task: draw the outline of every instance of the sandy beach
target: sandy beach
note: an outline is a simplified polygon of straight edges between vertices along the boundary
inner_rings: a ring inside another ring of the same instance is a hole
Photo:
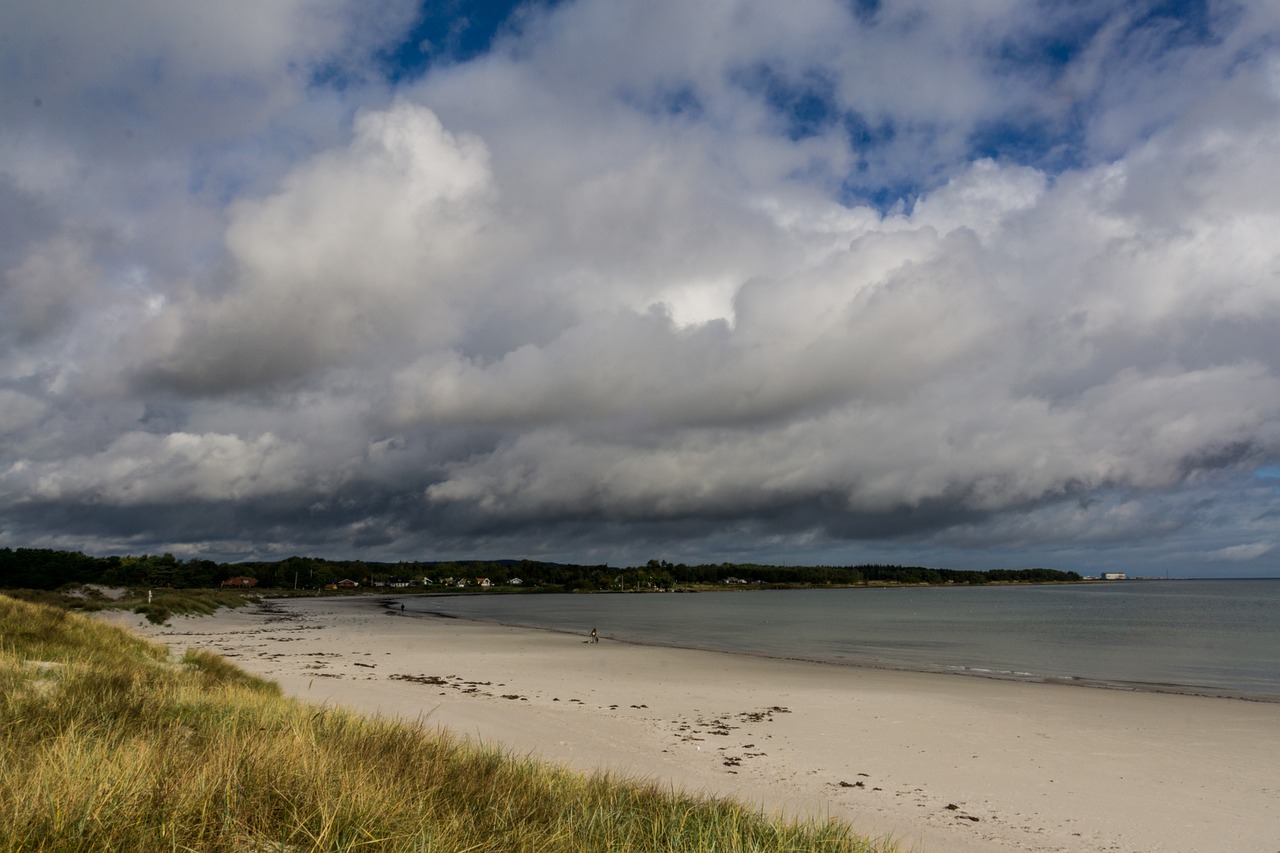
[[[406,718],[574,767],[653,779],[695,792],[732,796],[788,815],[833,815],[849,820],[860,833],[896,838],[905,850],[938,853],[993,851],[1221,851],[1278,853],[1280,845],[1280,704],[853,668],[612,642],[603,628],[597,645],[580,636],[411,614],[362,598],[292,599],[153,627],[134,615],[114,619],[179,651],[190,646],[216,650],[251,672],[267,676],[301,699]]]

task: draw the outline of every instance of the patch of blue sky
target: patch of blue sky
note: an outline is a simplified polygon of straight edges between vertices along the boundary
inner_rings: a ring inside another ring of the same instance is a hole
[[[1149,61],[1173,50],[1211,43],[1218,39],[1209,0],[1156,0],[1143,4],[1134,4],[1130,10],[1085,6],[1074,20],[1065,15],[1046,34],[1006,41],[989,58],[997,71],[1011,76],[1041,78],[1046,89],[1054,86],[1072,63],[1093,44],[1101,31],[1114,23],[1116,14],[1128,14],[1128,19],[1114,49],[1117,55],[1145,57]],[[1011,115],[984,122],[970,136],[971,157],[983,157],[1035,166],[1052,174],[1084,165],[1085,117],[1094,92],[1079,92],[1077,101],[1054,114]]]
[[[861,185],[846,179],[841,187],[838,199],[845,207],[869,206],[883,215],[894,213],[910,214],[918,197],[928,188],[922,182],[905,180],[868,186]]]
[[[801,74],[785,76],[765,62],[736,73],[734,83],[762,100],[770,109],[781,133],[793,142],[835,131],[842,133],[854,157],[855,167],[844,178],[837,198],[846,205],[868,204],[884,212],[901,204],[910,206],[914,198],[933,185],[927,173],[912,179],[907,176],[878,174],[867,165],[886,159],[883,154],[898,141],[900,130],[890,118],[874,121],[857,111],[839,105],[834,85],[823,69],[811,69]],[[1030,114],[1006,115],[980,124],[969,137],[966,160],[987,158],[1036,167],[1053,174],[1082,165],[1083,123],[1073,109],[1067,115],[1058,117]],[[1056,42],[1042,42],[1035,57],[1023,56],[1023,69],[1038,63],[1056,64],[1068,61],[1070,53],[1081,48],[1074,40],[1070,46]],[[920,163],[921,171],[929,173],[936,164]],[[918,127],[911,132],[928,136],[928,128]],[[1089,34],[1081,34],[1081,44]]]
[[[734,74],[734,82],[747,92],[762,98],[777,118],[785,135],[792,141],[798,141],[825,133],[839,122],[841,111],[835,99],[834,84],[824,70],[815,68],[807,70],[796,78],[785,76],[768,63],[758,63]]]
[[[880,10],[881,4],[881,0],[851,0],[849,7],[854,16],[862,23],[867,24],[874,22],[876,16]]]
[[[1084,10],[1078,17],[1056,20],[1051,29],[1042,33],[1020,33],[1017,38],[1008,38],[994,47],[987,58],[996,68],[1010,74],[1046,76],[1050,79],[1064,70],[1092,44],[1099,33],[1108,23],[1108,15]]]
[[[898,127],[889,119],[874,125],[858,111],[846,110],[840,116],[841,129],[855,158],[855,166],[843,179],[837,194],[837,201],[847,206],[869,205],[883,214],[893,210],[909,210],[918,196],[932,185],[926,173],[913,176],[887,176],[872,168],[871,162],[880,159],[883,152],[894,145],[899,135]],[[916,128],[917,132],[928,133],[926,128]]]
[[[415,22],[395,41],[387,45],[375,55],[376,69],[390,84],[411,82],[421,77],[434,67],[465,62],[488,52],[500,33],[516,28],[520,9],[535,7],[553,7],[562,0],[421,0]],[[362,78],[352,75],[352,69],[338,63],[327,63],[308,70],[310,86],[341,91],[364,82]]]
[[[1056,9],[1052,28],[1041,35],[1012,39],[998,46],[991,59],[1015,73],[1046,73],[1051,75],[1064,69],[1094,43],[1100,32],[1116,23],[1119,17],[1124,23],[1118,46],[1122,54],[1136,50],[1159,54],[1182,46],[1212,44],[1219,39],[1214,23],[1216,18],[1229,13],[1230,6],[1223,4],[1218,11],[1211,9],[1209,0],[1150,0],[1144,3],[1116,4],[1084,4],[1077,8]]]
[[[852,151],[862,153],[870,152],[893,144],[898,134],[897,127],[892,121],[886,120],[876,124],[871,123],[864,115],[854,110],[846,110],[840,115],[841,126]],[[859,164],[865,169],[865,159]]]
[[[1271,479],[1280,480],[1280,464],[1270,464],[1254,470],[1254,476],[1261,479]]]
[[[1216,6],[1223,10],[1231,10],[1230,5],[1213,3],[1208,0],[1158,0],[1151,3],[1135,18],[1131,31],[1140,30],[1158,34],[1163,40],[1163,45],[1166,49],[1186,45],[1215,43],[1219,38],[1214,26],[1215,11],[1211,6]]]
[[[1042,116],[1007,116],[979,123],[966,140],[970,159],[988,158],[1001,162],[1034,167],[1053,176],[1085,165],[1085,140],[1084,125],[1073,112],[1067,117],[1058,119]]]
[[[507,29],[515,26],[520,8],[556,6],[559,0],[424,0],[416,23],[400,41],[388,47],[380,56],[383,72],[391,83],[400,83],[418,78],[435,66],[466,62],[489,51],[497,37]]]
[[[733,75],[735,84],[763,101],[770,109],[779,133],[794,142],[834,132],[841,134],[855,157],[855,165],[848,175],[836,176],[838,201],[848,206],[869,205],[883,212],[909,205],[926,187],[925,183],[901,176],[887,176],[869,167],[870,163],[882,160],[884,151],[895,142],[899,131],[890,119],[875,124],[859,111],[843,108],[838,102],[834,84],[826,71],[820,68],[809,69],[798,75],[784,75],[768,63],[759,63]],[[821,168],[793,173],[795,179],[824,181],[832,178]]]

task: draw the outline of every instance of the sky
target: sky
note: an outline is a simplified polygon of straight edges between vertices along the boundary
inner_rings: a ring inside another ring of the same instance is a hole
[[[524,558],[622,566],[647,562],[887,563],[956,568],[1054,568],[1180,577],[1280,577],[1280,5],[1270,1],[824,0],[440,0],[0,1],[0,546],[248,560],[302,555],[373,560]]]

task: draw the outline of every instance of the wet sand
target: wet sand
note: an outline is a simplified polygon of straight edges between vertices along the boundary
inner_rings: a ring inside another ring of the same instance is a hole
[[[730,796],[788,815],[833,815],[849,820],[863,834],[894,837],[907,850],[940,853],[991,851],[1224,851],[1278,853],[1280,837],[1280,704],[867,669],[626,644],[571,635],[406,613],[362,597],[270,601],[267,606],[149,626],[133,615],[116,619],[180,652],[189,645],[219,651],[247,670],[277,680],[290,695],[365,712],[399,716],[574,767],[653,779],[695,792]]]

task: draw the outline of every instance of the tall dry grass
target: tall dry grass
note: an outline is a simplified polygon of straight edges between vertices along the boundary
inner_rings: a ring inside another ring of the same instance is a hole
[[[760,851],[881,851],[836,822],[784,823],[730,801],[691,798],[631,780],[581,775],[416,726],[303,704],[282,697],[277,686],[245,673],[216,655],[194,651],[173,662],[164,648],[85,617],[0,596],[0,816],[0,849],[11,851],[357,851],[699,851],[705,853]]]

